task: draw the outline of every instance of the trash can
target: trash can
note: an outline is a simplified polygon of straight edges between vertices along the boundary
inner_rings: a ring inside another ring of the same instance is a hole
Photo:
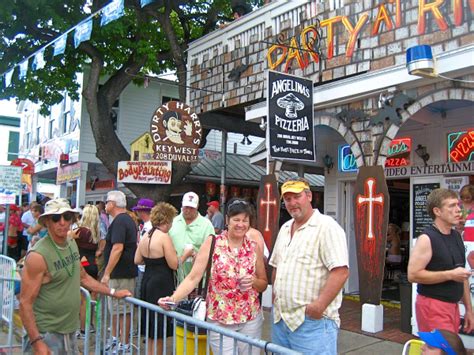
[[[178,324],[176,327],[176,354],[188,354],[192,355],[194,354],[201,355],[205,355],[206,353],[207,337],[205,329],[200,329],[197,336],[198,342],[198,348],[195,352],[195,337],[194,328],[192,331],[190,330],[191,326],[187,326],[186,337],[186,353],[184,353],[184,328]],[[212,354],[212,351],[209,352]]]
[[[406,274],[402,274],[400,278],[399,291],[400,289],[401,318],[400,316],[401,322],[401,331],[407,333],[411,334],[412,332],[411,320],[412,314],[412,283],[408,282]]]

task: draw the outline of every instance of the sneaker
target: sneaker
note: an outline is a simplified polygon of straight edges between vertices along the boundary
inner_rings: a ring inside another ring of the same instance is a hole
[[[85,331],[81,330],[77,330],[79,331],[76,331],[76,338],[79,339],[84,339],[86,338]]]
[[[134,337],[138,337],[138,330],[134,330],[132,333],[133,338]]]
[[[114,353],[119,354],[126,354],[130,353],[131,349],[131,348],[130,344],[125,344],[119,343],[117,348],[115,349]]]
[[[106,352],[114,350],[114,351],[118,344],[118,342],[117,338],[112,338],[111,340],[109,339],[106,344],[105,349],[104,349]]]

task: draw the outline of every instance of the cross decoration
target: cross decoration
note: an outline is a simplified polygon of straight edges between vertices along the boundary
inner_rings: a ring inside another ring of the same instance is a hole
[[[276,205],[277,202],[276,199],[270,199],[272,185],[267,183],[266,185],[265,183],[265,201],[263,198],[260,202],[261,207],[265,207],[266,212],[265,231],[270,231],[269,225],[270,213],[270,205]]]
[[[370,239],[374,238],[373,228],[374,212],[374,207],[379,204],[383,209],[384,201],[384,197],[383,193],[377,194],[375,193],[376,189],[376,182],[375,178],[367,178],[364,185],[365,195],[357,194],[357,208],[367,205],[367,231],[366,238]]]

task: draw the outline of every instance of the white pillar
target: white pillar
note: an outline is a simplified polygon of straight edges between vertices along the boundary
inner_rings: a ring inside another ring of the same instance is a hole
[[[78,207],[84,205],[85,205],[86,186],[87,180],[88,163],[86,162],[81,162],[81,173],[80,177],[77,181],[76,196],[76,206]]]
[[[36,202],[37,194],[37,190],[38,178],[36,174],[33,174],[31,178],[31,191],[29,195],[29,199],[30,203],[34,201]]]

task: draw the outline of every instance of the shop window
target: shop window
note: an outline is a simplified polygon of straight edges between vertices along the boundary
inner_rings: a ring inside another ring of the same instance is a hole
[[[18,158],[19,146],[19,132],[10,131],[9,133],[8,148],[8,155],[7,160],[10,161],[14,160],[14,159]]]

